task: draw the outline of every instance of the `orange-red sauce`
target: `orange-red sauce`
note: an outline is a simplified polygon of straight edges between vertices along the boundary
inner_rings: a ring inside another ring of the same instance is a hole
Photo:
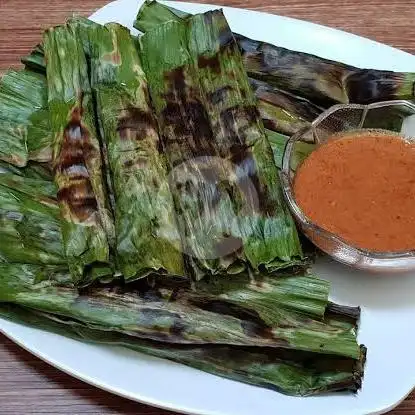
[[[415,250],[415,144],[411,144],[396,136],[383,134],[379,132],[360,132],[358,138],[348,135],[327,142],[314,151],[297,170],[294,182],[295,199],[307,217],[321,227],[339,236],[352,245],[367,250],[379,252],[394,252]]]

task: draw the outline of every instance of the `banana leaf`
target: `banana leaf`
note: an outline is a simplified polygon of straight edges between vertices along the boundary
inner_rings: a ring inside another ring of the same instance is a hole
[[[270,350],[216,346],[211,347],[189,346],[180,346],[134,338],[118,333],[108,331],[103,328],[91,328],[75,320],[61,319],[51,314],[39,312],[10,304],[0,304],[0,317],[16,322],[52,332],[74,339],[94,343],[126,347],[141,353],[174,361],[216,375],[258,386],[275,390],[285,394],[297,396],[306,396],[322,393],[340,391],[356,392],[361,386],[366,350],[362,345],[358,360],[325,355],[296,352],[284,349],[274,349]]]
[[[60,213],[56,198],[56,188],[52,182],[15,175],[8,173],[2,173],[0,179],[0,262],[14,263],[18,262],[36,264],[65,264],[66,260],[64,255],[60,227]]]
[[[47,103],[46,80],[43,75],[30,71],[23,70],[17,71],[11,70],[2,77],[0,84],[0,160],[22,167],[26,165],[28,160],[35,160],[41,162],[49,161],[51,157],[51,136]]]
[[[151,30],[156,26],[164,23],[170,21],[180,21],[187,18],[191,17],[191,14],[182,11],[166,5],[162,4],[157,1],[151,0],[145,0],[145,1],[138,11],[136,18],[133,25],[136,29],[144,33],[145,33]]]
[[[258,101],[257,103],[259,111],[265,127],[271,130],[285,134],[291,135],[301,128],[306,126],[321,113],[323,109],[313,104],[304,98],[296,96],[280,89],[271,86],[265,82],[253,79],[249,79]],[[144,32],[150,30],[157,25],[169,21],[179,21],[190,17],[191,15],[153,1],[146,1],[139,11],[135,23],[135,27]]]
[[[264,42],[253,40],[240,35],[234,35],[242,52],[245,67],[249,75],[253,78],[265,81],[271,85],[291,92],[300,95],[325,108],[337,103],[353,103],[366,104],[371,102],[398,99],[414,99],[414,91],[415,73],[406,73],[369,69],[361,69],[306,53],[293,51]]]
[[[25,66],[26,69],[40,73],[46,75],[46,63],[44,57],[44,49],[42,44],[38,44],[31,52],[30,54],[22,58],[21,61]]]
[[[282,162],[285,148],[289,137],[283,135],[279,133],[273,131],[267,130],[266,132],[268,140],[271,146],[274,158],[274,162],[278,169],[282,169]],[[302,163],[309,155],[315,148],[315,144],[311,143],[303,142],[297,142],[295,145],[291,162],[294,169]]]
[[[31,52],[30,54],[22,58],[21,61],[25,66],[26,69],[40,73],[46,75],[46,70],[45,53],[43,43],[37,45]],[[82,41],[85,53],[88,54],[90,47],[90,43],[88,37],[88,29],[93,26],[99,26],[98,24],[87,18],[81,16],[78,16],[67,19],[67,23],[73,25],[77,25],[78,34]]]
[[[326,108],[337,103],[359,103],[364,104],[377,101],[396,99],[413,99],[415,95],[415,73],[401,73],[389,71],[366,69],[362,69],[309,54],[287,49],[264,42],[253,40],[238,34],[234,34],[237,43],[242,53],[245,69],[251,78],[267,82],[270,86],[278,88],[306,98],[317,105]],[[145,32],[166,21],[177,21],[189,19],[190,15],[162,4],[155,1],[146,1],[139,10],[134,27]]]
[[[55,181],[58,188],[58,198],[62,217],[61,224],[65,252],[74,280],[80,284],[86,284],[94,276],[111,273],[110,249],[113,245],[114,235],[112,216],[110,212],[106,186],[102,170],[101,151],[96,129],[91,88],[88,75],[88,67],[83,48],[82,40],[78,36],[79,26],[76,23],[49,29],[44,36],[44,46],[47,63],[48,99],[52,130],[54,135],[53,150],[53,160]],[[97,274],[90,270],[100,270]]]
[[[143,66],[147,75],[152,100],[161,129],[162,145],[168,160],[170,172],[170,187],[174,198],[183,247],[191,273],[197,280],[208,274],[227,273],[239,273],[248,267],[257,272],[261,269],[272,271],[301,262],[302,253],[294,223],[283,201],[277,170],[273,162],[272,153],[255,105],[255,99],[242,66],[240,55],[225,19],[219,10],[181,22],[168,22],[155,28],[140,38]]]
[[[129,287],[120,285],[102,286],[92,286],[80,291],[64,282],[70,279],[58,273],[59,278],[55,280],[53,272],[45,275],[51,269],[41,270],[36,266],[32,272],[28,272],[28,265],[16,264],[0,264],[0,302],[10,302],[44,312],[51,313],[78,320],[93,328],[99,326],[135,337],[180,344],[221,344],[260,347],[275,347],[338,355],[358,359],[360,354],[355,331],[350,327],[341,327],[292,312],[283,313],[277,323],[271,326],[265,324],[262,320],[249,318],[247,313],[234,302],[232,312],[217,312],[200,307],[196,301],[192,301],[193,293],[187,290],[151,287],[146,284],[133,290]],[[20,265],[23,271],[17,270]]]
[[[180,237],[176,224],[172,197],[168,185],[166,162],[163,155],[159,151],[160,141],[158,133],[157,122],[152,113],[148,93],[147,83],[135,45],[135,39],[131,37],[129,30],[117,24],[109,24],[104,27],[96,26],[91,31],[92,58],[91,67],[94,88],[97,94],[98,112],[102,127],[111,172],[112,184],[115,200],[115,227],[116,231],[117,265],[126,280],[142,277],[154,272],[185,276]]]
[[[202,307],[219,313],[232,311],[232,306],[237,306],[253,318],[258,318],[265,324],[270,326],[279,324],[283,321],[287,321],[288,313],[298,314],[319,320],[323,320],[326,312],[330,285],[325,281],[312,276],[294,275],[281,275],[277,278],[262,276],[251,277],[245,274],[240,274],[230,279],[222,276],[214,276],[194,284],[194,290],[189,301]]]
[[[250,78],[250,82],[252,87],[258,100],[258,108],[265,127],[277,132],[284,134],[291,135],[314,119],[324,110],[304,98],[289,93],[278,88],[273,87],[265,82]],[[156,21],[162,23],[167,20],[171,13],[168,7],[154,3],[156,4],[144,5],[141,10],[144,12],[142,30],[151,29]],[[42,73],[46,73],[46,66],[44,62],[44,54],[42,45],[38,45],[29,56],[22,60],[26,67]],[[89,19],[77,17],[68,21],[80,23],[83,29],[80,33],[84,46],[84,50],[87,54],[90,48],[85,29],[89,29],[92,25],[99,26],[89,20]],[[173,16],[180,15],[186,16],[186,12],[174,11]],[[150,19],[146,14],[156,12]],[[140,25],[141,20],[137,19],[137,25]]]
[[[49,164],[45,163],[30,162],[24,167],[20,168],[15,166],[11,164],[0,160],[0,174],[9,173],[24,177],[43,180],[48,181],[53,181],[53,175]]]
[[[271,86],[265,82],[250,79],[250,83],[253,90],[258,101],[258,109],[264,125],[267,129],[287,135],[292,135],[301,129],[311,126],[311,122],[321,114],[324,109],[317,106],[304,98],[292,94],[277,88]]]
[[[55,185],[52,181],[35,178],[27,177],[15,174],[5,173],[0,174],[0,185],[10,190],[11,192],[16,191],[30,197],[35,201],[38,201],[49,206],[56,206],[57,202],[56,198],[57,194],[57,190]]]

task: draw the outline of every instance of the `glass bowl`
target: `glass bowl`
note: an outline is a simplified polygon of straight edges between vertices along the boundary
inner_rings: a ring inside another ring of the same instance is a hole
[[[293,189],[293,179],[298,165],[317,147],[321,144],[328,141],[333,135],[344,132],[361,131],[365,129],[390,131],[403,137],[409,141],[415,141],[415,105],[410,102],[401,100],[395,101],[380,102],[368,105],[346,104],[333,106],[322,114],[308,127],[303,129],[291,137],[284,151],[281,175],[284,195],[290,209],[296,221],[303,232],[316,246],[336,260],[355,268],[378,272],[391,272],[415,270],[415,250],[408,252],[373,252],[360,249],[351,245],[338,236],[320,227],[307,218],[295,201]]]

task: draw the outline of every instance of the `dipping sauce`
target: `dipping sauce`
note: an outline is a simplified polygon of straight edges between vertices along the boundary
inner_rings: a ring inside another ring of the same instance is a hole
[[[297,169],[294,181],[294,193],[296,201],[307,217],[318,226],[339,236],[353,246],[374,252],[399,252],[415,250],[415,144],[411,144],[397,136],[377,131],[363,131],[336,137],[320,146]]]

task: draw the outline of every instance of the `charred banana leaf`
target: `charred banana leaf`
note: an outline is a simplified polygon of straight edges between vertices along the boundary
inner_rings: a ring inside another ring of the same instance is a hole
[[[217,10],[179,22],[173,21],[157,26],[140,38],[143,64],[148,78],[152,99],[161,128],[162,144],[169,162],[171,189],[175,199],[177,215],[185,252],[188,256],[192,271],[197,279],[207,274],[224,273],[238,273],[250,266],[255,272],[262,268],[271,271],[301,262],[302,253],[294,223],[283,201],[277,171],[273,161],[272,153],[256,108],[256,101],[243,68],[239,52],[223,14]]]
[[[115,198],[115,224],[117,239],[117,264],[125,279],[139,278],[153,272],[171,275],[185,276],[180,237],[176,224],[173,201],[168,185],[166,162],[163,154],[159,153],[160,143],[156,120],[153,115],[149,100],[147,81],[141,65],[135,42],[128,29],[116,24],[111,24],[104,27],[98,26],[92,30],[92,69],[93,85],[97,94],[99,117],[102,124],[112,178],[112,187]]]
[[[250,78],[250,82],[258,101],[257,105],[265,127],[283,134],[291,135],[299,129],[305,126],[322,112],[322,108],[316,106],[304,98],[296,96],[273,86],[261,81]],[[153,1],[148,1],[140,9],[135,23],[135,27],[144,32],[152,29],[157,25],[167,21],[180,21],[183,19],[192,17],[191,15]]]
[[[2,283],[0,290],[0,303],[7,302],[14,302],[19,294],[25,292],[29,292],[33,290],[41,291],[48,288],[51,284],[64,286],[70,288],[74,288],[71,276],[69,272],[66,264],[61,265],[46,265],[26,264],[21,263],[17,264],[0,264],[0,280]]]
[[[62,218],[61,222],[65,253],[75,282],[84,284],[99,270],[98,274],[109,273],[110,250],[114,237],[113,222],[109,211],[105,183],[103,178],[101,152],[95,124],[91,89],[88,76],[88,69],[82,42],[77,36],[79,28],[75,23],[47,30],[44,37],[44,46],[47,63],[48,101],[54,138],[53,147],[53,162],[55,181],[58,188],[58,197]]]
[[[414,91],[415,73],[401,73],[369,69],[361,69],[306,53],[294,51],[263,42],[253,40],[240,35],[236,35],[237,42],[242,52],[245,67],[249,75],[254,78],[265,81],[271,85],[305,97],[320,106],[327,107],[337,103],[357,103],[364,104],[377,101],[396,99],[414,99]]]
[[[182,11],[165,5],[153,0],[146,0],[140,8],[134,22],[134,27],[138,30],[144,33],[153,29],[157,25],[165,23],[169,21],[180,21],[189,17],[191,17],[191,14]]]
[[[267,325],[278,325],[291,313],[311,317],[317,320],[322,320],[325,315],[328,299],[330,283],[312,276],[293,275],[282,275],[277,278],[258,276],[253,278],[243,274],[239,274],[231,279],[221,276],[215,276],[196,283],[193,287],[195,291],[191,296],[190,301],[202,307],[219,312],[232,312],[232,306],[237,306],[239,310],[245,311],[254,319],[258,318]]]
[[[397,72],[358,68],[305,53],[290,50],[264,42],[253,40],[238,34],[234,35],[242,54],[245,68],[251,78],[267,82],[270,86],[278,88],[306,98],[319,106],[326,108],[337,103],[359,103],[364,104],[377,101],[396,99],[413,99],[415,95],[415,73],[401,73]],[[153,28],[160,23],[168,21],[188,19],[190,15],[154,1],[147,1],[140,9],[134,24],[136,28],[145,32]]]
[[[324,109],[315,105],[306,99],[269,85],[266,82],[250,79],[250,83],[253,90],[258,101],[258,108],[265,128],[286,135],[292,135],[301,129],[310,126],[312,121],[320,115]]]
[[[0,304],[0,317],[79,340],[95,343],[126,347],[139,352],[160,358],[168,359],[216,375],[258,386],[275,390],[285,394],[297,396],[307,396],[327,392],[343,391],[356,392],[360,389],[362,380],[366,349],[361,346],[360,355],[358,360],[312,353],[293,352],[286,349],[275,349],[271,350],[217,346],[208,347],[194,346],[180,346],[134,338],[119,333],[108,331],[103,327],[91,328],[78,321],[60,318],[52,314],[44,313],[10,304]]]
[[[22,58],[21,62],[25,65],[26,69],[37,72],[46,75],[46,66],[44,44],[38,44],[31,52],[30,54]],[[86,18],[79,16],[67,19],[67,23],[73,25],[77,25],[78,35],[81,38],[84,50],[87,55],[90,50],[90,44],[89,40],[88,29],[94,26],[98,26],[98,24]]]
[[[145,285],[134,290],[128,287],[117,286],[107,287],[93,287],[80,291],[64,282],[69,279],[61,275],[57,269],[58,279],[51,273],[49,279],[42,277],[39,283],[39,273],[50,271],[38,270],[38,266],[33,272],[28,272],[28,265],[22,265],[22,273],[18,273],[18,265],[12,265],[12,271],[8,264],[0,264],[0,301],[12,302],[19,305],[77,320],[82,322],[93,328],[99,326],[135,337],[179,344],[219,344],[260,347],[282,348],[338,355],[358,359],[360,354],[355,332],[348,326],[340,326],[319,321],[288,311],[272,326],[264,324],[262,320],[249,318],[248,314],[234,303],[233,312],[216,312],[200,307],[196,300],[192,302],[192,293],[186,290],[179,290],[164,288],[151,288]]]

